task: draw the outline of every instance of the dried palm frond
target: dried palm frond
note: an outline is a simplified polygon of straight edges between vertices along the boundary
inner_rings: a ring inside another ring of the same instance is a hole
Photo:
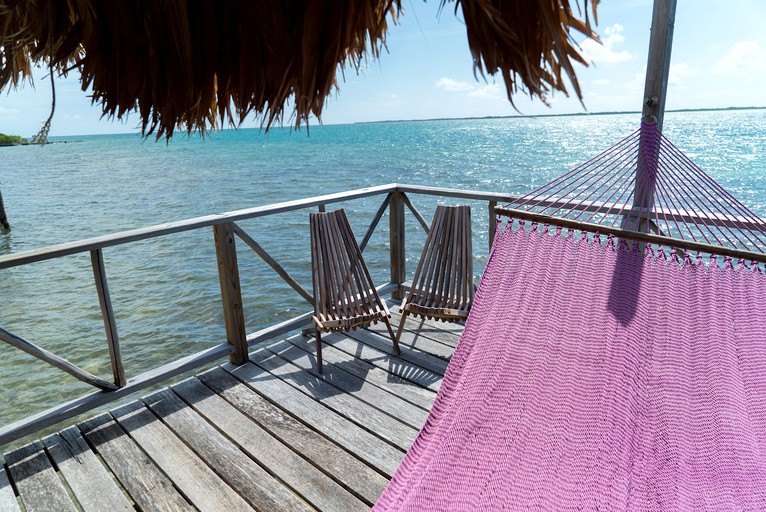
[[[236,125],[253,113],[265,128],[284,121],[285,115],[297,126],[322,113],[326,98],[335,90],[338,68],[358,68],[367,56],[377,58],[384,46],[388,22],[401,14],[401,0],[288,0],[261,2],[246,0],[0,0],[0,90],[30,78],[33,65],[44,66],[65,73],[75,69],[81,74],[83,91],[92,90],[92,101],[100,105],[105,116],[121,118],[136,110],[140,116],[143,134],[170,137],[176,128],[203,131],[227,121]],[[582,61],[568,34],[569,27],[592,36],[589,23],[575,19],[566,0],[456,0],[463,10],[476,69],[491,74],[499,71],[507,83],[509,97],[521,86],[531,94],[544,97],[550,89],[565,91],[561,77],[562,68],[580,95],[579,88],[570,60]]]
[[[579,52],[570,30],[574,29],[588,37],[599,40],[590,24],[588,12],[588,0],[583,0],[584,21],[577,19],[571,9],[569,0],[455,0],[456,15],[461,6],[475,72],[492,75],[499,73],[505,81],[508,99],[513,103],[512,96],[520,91],[526,91],[530,96],[538,98],[547,103],[547,97],[554,89],[568,95],[562,75],[563,69],[578,97],[582,101],[582,93],[571,61],[588,65]],[[590,9],[596,22],[596,7],[600,0],[591,0]],[[441,8],[451,0],[442,0]]]

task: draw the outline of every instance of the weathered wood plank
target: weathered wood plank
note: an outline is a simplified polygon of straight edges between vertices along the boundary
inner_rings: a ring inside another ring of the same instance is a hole
[[[259,353],[251,358],[252,362],[263,368],[305,394],[320,402],[327,407],[341,414],[367,430],[405,451],[410,447],[419,430],[403,423],[377,409],[346,393],[342,390],[294,366],[284,359],[267,353]]]
[[[280,441],[196,379],[189,379],[173,387],[174,391],[210,422],[223,432],[253,458],[319,510],[367,510],[369,507]],[[281,506],[286,510],[295,510],[285,503]]]
[[[129,494],[140,510],[147,512],[180,512],[193,511],[194,509],[176,489],[170,480],[145,453],[108,414],[103,414],[77,425],[81,432],[102,458]]]
[[[164,423],[216,473],[253,507],[259,510],[286,511],[312,510],[309,506],[274,478],[170,390],[165,389],[142,399],[147,406],[160,417]]]
[[[437,393],[442,381],[443,375],[423,368],[417,364],[386,353],[370,345],[361,343],[357,340],[346,335],[334,337],[328,337],[328,345],[379,368],[394,376],[401,378]]]
[[[26,512],[48,512],[52,511],[63,512],[71,511],[76,512],[76,508],[50,462],[41,445],[36,442],[20,448],[6,455],[9,473],[18,491]]]
[[[439,358],[450,351],[454,352],[460,339],[463,329],[463,325],[419,318],[408,315],[404,322],[404,331],[402,331],[402,338],[406,340],[411,340],[417,349],[428,352],[429,345],[417,344],[417,340],[428,339],[446,345],[446,349],[439,347]],[[402,315],[391,313],[392,321],[397,324],[401,322]]]
[[[126,511],[134,511],[133,506],[126,498],[123,492],[85,441],[76,427],[72,426],[60,432],[47,437],[43,441],[49,455],[56,464],[82,509],[86,512],[97,511],[109,512]]]
[[[396,183],[365,188],[261,206],[240,210],[194,218],[168,223],[56,245],[0,256],[0,269],[12,267],[111,246],[212,226],[228,222],[234,222],[307,208],[321,204],[328,204],[389,193],[397,189]]]
[[[423,351],[413,349],[405,342],[401,348],[401,353],[398,357],[402,360],[438,374],[443,375],[446,370],[448,363],[446,360]],[[390,343],[386,344],[386,339],[382,338],[379,334],[366,329],[362,329],[345,333],[350,337],[357,341],[368,345],[374,348],[389,355],[393,355],[393,351],[390,347]],[[437,343],[430,340],[432,345]]]
[[[226,342],[187,356],[182,357],[172,362],[150,370],[130,379],[124,387],[108,392],[95,392],[55,406],[51,408],[0,428],[0,446],[57,423],[94,409],[102,405],[125,397],[140,390],[213,361],[218,360],[231,352],[231,346]]]
[[[95,249],[91,251],[91,260],[97,292],[103,320],[113,374],[113,379],[116,386],[121,387],[125,386],[126,380],[115,316],[114,315],[108,285],[102,249]]]
[[[248,347],[243,309],[237,258],[236,245],[233,222],[213,226],[221,296],[227,340],[234,347],[230,356],[230,361],[235,364],[243,364],[248,358]]]
[[[398,191],[393,193],[389,208],[389,231],[391,283],[400,285],[406,281],[406,258],[405,254],[406,240],[406,227],[404,213],[404,202],[402,198],[404,194]],[[401,289],[395,291],[391,296],[395,299],[402,299],[404,296],[404,291]]]
[[[133,402],[110,412],[128,434],[132,437],[193,505],[200,510],[215,512],[222,510],[233,511],[251,511],[251,507],[222,480],[155,416],[143,404]]]
[[[429,412],[436,396],[435,392],[391,373],[364,360],[357,358],[338,349],[331,345],[326,345],[323,350],[323,356],[325,361],[350,373],[419,407]],[[287,339],[289,343],[309,353],[313,352],[313,344],[310,337],[302,336],[294,336]],[[335,333],[327,337],[340,337],[344,334]]]
[[[356,495],[371,507],[388,484],[388,479],[354,456],[319,433],[300,422],[221,368],[216,368],[198,376],[199,380],[257,424],[307,459],[338,483]]]
[[[21,337],[0,328],[0,340],[41,360],[67,373],[81,381],[104,390],[113,390],[118,387],[114,384],[103,380],[76,366],[67,360]]]
[[[224,366],[230,373],[259,393],[306,424],[311,426],[374,467],[390,478],[397,468],[404,455],[404,451],[395,447],[318,402],[312,399],[307,399],[306,395],[265,370],[253,364],[246,364],[236,368],[230,365]]]
[[[464,329],[464,322],[449,322],[439,321],[432,319],[426,319],[416,318],[412,319],[415,325],[421,325],[421,320],[424,321],[423,325],[439,331],[450,333],[454,335],[458,338],[461,336]],[[390,312],[398,318],[401,316],[401,309],[399,304],[394,304],[390,306]],[[408,316],[408,322],[410,319]]]
[[[6,470],[0,459],[0,512],[19,512],[20,510],[16,497],[7,475]]]
[[[402,351],[406,347],[412,350],[421,352],[442,359],[445,363],[444,369],[446,369],[446,363],[451,357],[454,351],[454,348],[437,341],[418,332],[414,332],[409,330],[402,330],[399,340]],[[386,335],[386,328],[379,325],[373,325],[367,328],[371,332],[382,336]]]
[[[267,347],[271,352],[289,361],[295,366],[306,371],[315,377],[370,405],[375,408],[418,430],[423,426],[428,415],[427,411],[412,404],[400,398],[345,370],[342,365],[329,364],[322,374],[316,372],[313,362],[314,355],[297,347],[286,341],[281,341]],[[295,336],[292,338],[303,338],[303,336]]]

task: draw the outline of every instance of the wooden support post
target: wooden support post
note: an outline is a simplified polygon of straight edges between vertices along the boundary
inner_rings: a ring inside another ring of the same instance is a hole
[[[324,203],[320,203],[318,206],[318,211],[324,213],[326,210],[326,206]]]
[[[102,249],[95,249],[90,251],[92,267],[106,334],[107,341],[113,374],[115,384],[119,387],[125,387],[126,380],[116,323],[111,303],[104,263]]]
[[[230,363],[237,365],[244,364],[248,359],[248,346],[246,336],[237,259],[234,222],[213,225],[218,265],[219,277],[227,340],[234,348],[230,356]]]
[[[489,222],[488,226],[489,238],[489,250],[491,251],[494,241],[496,233],[497,223],[497,215],[495,212],[495,208],[497,205],[497,201],[489,201]]]
[[[8,221],[3,200],[2,193],[0,190],[0,229],[6,230],[10,230],[10,225]]]
[[[392,298],[399,300],[404,299],[404,291],[401,287],[406,278],[405,239],[405,224],[403,192],[398,191],[394,192],[389,206],[390,240],[390,256],[391,282],[399,286],[392,294]]]
[[[655,0],[654,4],[646,73],[642,115],[642,122],[656,122],[658,133],[662,130],[670,64],[676,5],[676,0]],[[636,178],[633,196],[633,208],[642,210],[642,215],[626,217],[622,227],[646,233],[650,231],[650,221],[654,203],[654,185],[656,177],[658,151],[651,149],[647,150],[647,140],[642,130],[636,173]],[[652,160],[647,162],[647,155]]]

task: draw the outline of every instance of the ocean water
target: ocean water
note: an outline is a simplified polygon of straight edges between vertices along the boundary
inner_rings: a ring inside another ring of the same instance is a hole
[[[395,182],[508,193],[525,193],[609,147],[639,127],[638,114],[407,122],[311,127],[310,134],[280,128],[264,134],[257,130],[223,131],[204,138],[178,136],[168,144],[130,135],[68,137],[48,146],[0,148],[0,186],[13,230],[0,236],[0,255],[171,221],[317,195]],[[128,377],[225,340],[212,232],[210,228],[104,249],[106,269]],[[105,335],[87,253],[0,271],[0,327],[39,344],[109,380],[110,374]],[[683,151],[757,213],[766,217],[766,110],[667,113],[664,133]],[[84,393],[91,388],[9,346],[0,346],[0,421],[3,425]],[[238,252],[248,333],[307,310],[309,306],[241,242]],[[309,290],[311,285],[307,210],[242,223],[243,227]],[[387,279],[388,243],[385,218],[365,253],[376,282]],[[487,212],[485,203],[470,203],[474,208],[475,266],[480,272],[487,257]],[[361,238],[383,196],[340,204],[348,210],[355,231]],[[407,218],[408,269],[413,271],[424,236],[411,214]],[[413,202],[429,219],[437,202],[455,204],[460,201],[413,195]]]

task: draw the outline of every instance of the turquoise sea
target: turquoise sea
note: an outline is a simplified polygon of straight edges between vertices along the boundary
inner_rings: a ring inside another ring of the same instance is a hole
[[[13,230],[0,236],[0,255],[161,223],[310,196],[395,182],[508,193],[525,193],[609,147],[639,127],[639,114],[403,122],[311,127],[309,135],[289,129],[222,131],[203,138],[178,136],[168,144],[131,135],[66,137],[46,146],[0,148],[0,186]],[[211,229],[205,229],[103,250],[128,377],[182,355],[193,353],[225,339]],[[102,320],[87,254],[0,271],[0,326],[51,350],[109,380],[110,373]],[[664,133],[694,161],[759,214],[766,217],[766,109],[667,113]],[[0,423],[5,424],[89,391],[89,387],[8,346],[0,346]],[[308,306],[242,243],[238,246],[248,333],[306,310]],[[307,211],[301,211],[243,223],[245,228],[310,290]],[[377,282],[387,277],[388,247],[385,220],[365,253]],[[346,203],[356,234],[361,237],[382,197]],[[487,255],[486,204],[474,203],[476,267],[482,269]],[[408,261],[413,271],[423,236],[411,215],[408,221]],[[417,196],[412,199],[429,219],[436,200]]]

